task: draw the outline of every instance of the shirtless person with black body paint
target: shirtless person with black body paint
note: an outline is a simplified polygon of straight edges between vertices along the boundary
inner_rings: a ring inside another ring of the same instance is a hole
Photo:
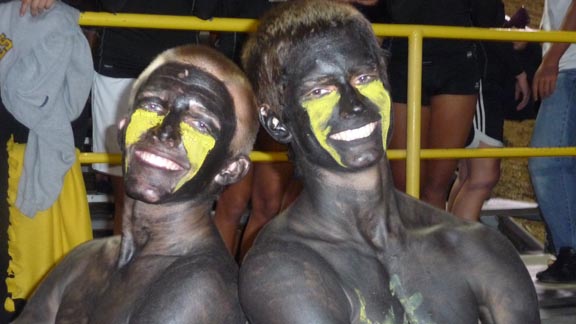
[[[238,67],[214,50],[197,46],[184,46],[165,51],[144,71],[134,85],[130,115],[120,123],[120,142],[124,152],[124,169],[127,194],[121,236],[94,240],[75,249],[49,274],[29,301],[16,323],[246,323],[237,298],[237,265],[227,251],[210,217],[213,201],[224,185],[238,181],[248,170],[250,163],[248,158],[258,126],[253,94],[248,81]]]
[[[499,233],[477,223],[466,222],[412,198],[394,189],[385,147],[390,133],[390,100],[387,89],[386,65],[370,25],[357,11],[346,5],[317,0],[294,0],[273,9],[265,15],[244,49],[243,63],[255,89],[261,122],[274,139],[290,145],[292,157],[305,187],[298,199],[264,228],[244,260],[240,272],[240,300],[251,324],[365,323],[378,324],[475,324],[479,323],[531,324],[540,322],[536,293],[528,273],[513,246]]]

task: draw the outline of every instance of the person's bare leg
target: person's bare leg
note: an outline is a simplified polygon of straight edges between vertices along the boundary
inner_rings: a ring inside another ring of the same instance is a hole
[[[431,98],[431,107],[428,138],[428,148],[464,148],[467,139],[475,112],[476,99],[476,95],[438,95]],[[458,159],[451,159],[443,160],[431,159],[426,162],[425,177],[421,187],[421,199],[440,209],[445,210],[447,197],[449,192],[449,187],[458,163]]]
[[[449,209],[450,212],[461,218],[473,221],[479,221],[482,207],[485,201],[490,197],[492,190],[498,182],[500,177],[500,159],[496,158],[483,158],[481,159],[470,159],[468,164],[469,166],[469,176],[456,196],[454,197],[452,206]],[[493,147],[482,142],[479,147]]]
[[[454,202],[460,191],[461,191],[464,184],[468,179],[469,175],[469,165],[470,159],[461,159],[458,163],[458,171],[454,182],[451,187],[449,197],[448,195],[447,210],[450,211],[453,209]]]
[[[113,235],[120,235],[122,232],[122,223],[124,204],[124,198],[125,194],[124,187],[124,181],[123,177],[118,176],[110,175],[110,180],[112,185],[114,201],[113,229]]]
[[[235,256],[237,251],[239,226],[242,216],[246,210],[251,197],[252,189],[252,178],[253,174],[252,169],[247,174],[241,181],[227,187],[221,194],[217,202],[214,219],[214,222],[227,248],[231,255]]]
[[[270,163],[256,163],[254,167],[252,199],[252,207],[249,219],[242,236],[242,240],[240,248],[240,261],[252,245],[256,236],[262,227],[275,216],[279,213],[282,203],[283,197],[289,183],[293,176],[293,167],[291,163],[281,162],[274,162]]]
[[[393,103],[392,107],[394,116],[394,123],[393,132],[388,149],[406,149],[407,145],[407,105],[400,103]],[[393,178],[395,186],[398,190],[405,192],[406,190],[406,159],[401,159],[399,160],[390,160],[390,164],[392,171]],[[428,144],[428,138],[430,114],[430,106],[421,106],[421,148],[427,148]],[[421,168],[421,179],[424,179],[425,168]],[[425,161],[421,161],[421,165],[424,165]]]

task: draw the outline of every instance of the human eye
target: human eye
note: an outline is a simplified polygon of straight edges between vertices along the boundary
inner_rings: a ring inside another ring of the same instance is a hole
[[[322,97],[333,92],[335,90],[329,87],[316,87],[318,88],[314,88],[306,93],[303,98],[304,100],[308,100],[317,99]]]
[[[163,104],[158,100],[152,100],[149,99],[145,100],[141,100],[137,105],[137,109],[142,109],[146,111],[153,112],[157,113],[159,115],[163,114],[165,110]]]
[[[192,123],[195,128],[200,132],[204,134],[208,134],[210,133],[210,129],[209,125],[205,122],[200,120],[194,120]]]
[[[184,118],[184,122],[189,125],[200,133],[215,136],[215,132],[218,132],[218,127],[208,118],[204,118],[200,116],[193,115],[189,115]]]
[[[364,85],[369,83],[377,79],[377,75],[373,74],[361,74],[354,79],[353,82],[356,85]]]

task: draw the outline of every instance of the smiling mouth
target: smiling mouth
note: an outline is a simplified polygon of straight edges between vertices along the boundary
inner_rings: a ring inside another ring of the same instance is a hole
[[[343,131],[329,136],[330,139],[341,141],[351,141],[368,137],[373,133],[377,126],[378,122],[373,122],[361,127],[354,129]]]
[[[184,169],[183,167],[176,163],[170,160],[160,156],[147,152],[140,151],[136,151],[134,154],[142,160],[147,163],[153,166],[167,170],[172,171],[180,171]]]

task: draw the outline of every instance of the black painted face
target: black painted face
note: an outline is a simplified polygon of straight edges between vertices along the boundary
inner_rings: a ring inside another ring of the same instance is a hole
[[[362,168],[372,165],[381,159],[387,142],[386,138],[390,124],[390,98],[380,78],[376,55],[367,42],[351,28],[344,29],[314,36],[304,44],[291,50],[291,64],[287,68],[287,97],[289,101],[283,112],[283,118],[294,135],[299,150],[315,163],[325,167],[348,170]]]
[[[191,193],[199,192],[212,181],[227,157],[228,149],[236,127],[236,119],[231,96],[223,83],[209,74],[193,66],[172,62],[158,67],[142,85],[136,95],[132,113],[125,127],[125,182],[126,192],[133,198],[153,203],[190,198]]]

